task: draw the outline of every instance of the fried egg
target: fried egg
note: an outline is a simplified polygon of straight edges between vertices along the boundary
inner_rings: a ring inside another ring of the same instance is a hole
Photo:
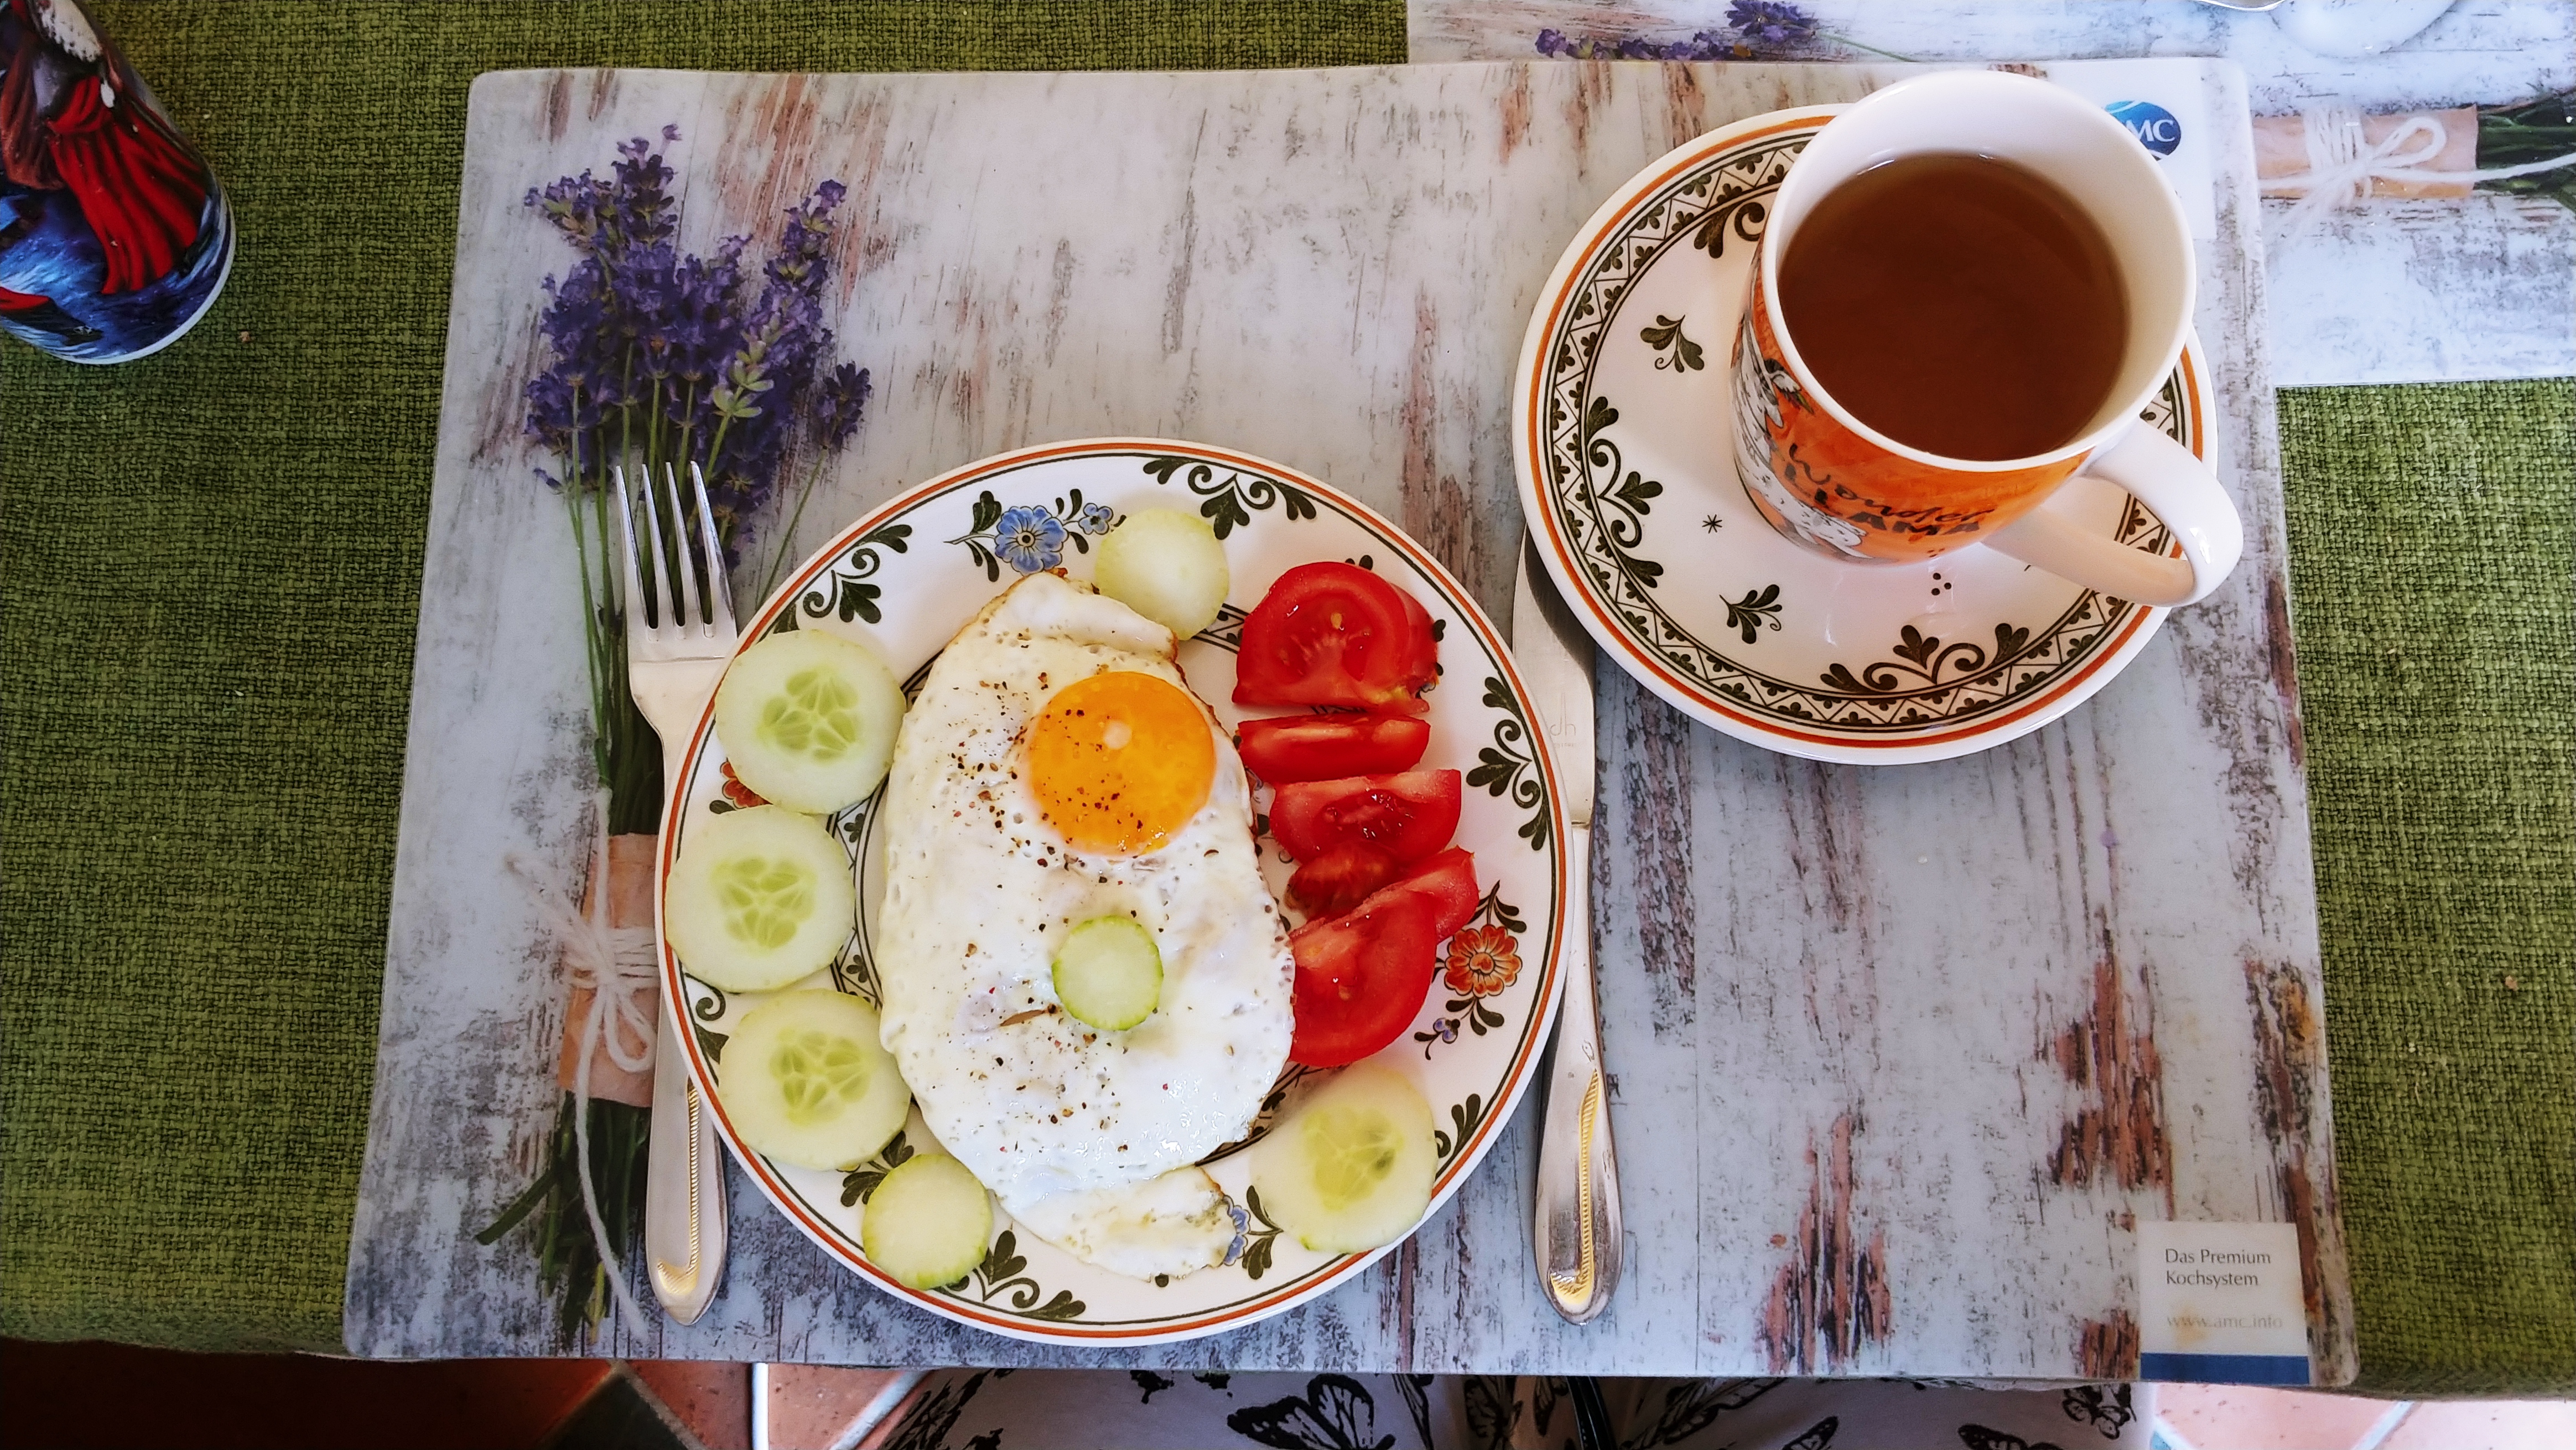
[[[1079,582],[1048,571],[1022,578],[960,630],[932,667],[902,726],[882,806],[885,900],[871,946],[883,996],[883,1035],[934,1134],[1029,1230],[1090,1261],[1144,1278],[1220,1261],[1232,1236],[1221,1198],[1199,1173],[1171,1175],[1245,1133],[1285,1060],[1292,1028],[1292,961],[1283,920],[1259,873],[1248,780],[1229,738],[1179,674],[1171,631]],[[1109,914],[1130,916],[1154,937],[1164,972],[1156,1009],[1123,1032],[1089,1027],[1061,1007],[1052,980],[1054,949],[1077,924]]]
[[[1097,1190],[1053,1195],[1012,1210],[1014,1219],[1032,1232],[1085,1261],[1139,1279],[1175,1277],[1222,1262],[1235,1242],[1237,1227],[1224,1192],[1202,1169],[1187,1166],[1138,1183]]]

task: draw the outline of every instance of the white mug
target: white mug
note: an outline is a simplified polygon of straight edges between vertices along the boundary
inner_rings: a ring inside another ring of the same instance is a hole
[[[2009,72],[1976,70],[1923,75],[1872,94],[1823,126],[1785,176],[1761,241],[1733,366],[1737,474],[1766,520],[1796,543],[1852,563],[1911,563],[1969,545],[1988,547],[2102,593],[2148,605],[2182,605],[2204,598],[2229,574],[2242,550],[2242,523],[2223,486],[2200,459],[2138,418],[2175,366],[2190,328],[2196,286],[2186,217],[2144,148],[2108,114],[2065,89]],[[1817,384],[1779,310],[1780,258],[1820,199],[1867,168],[1901,157],[1929,153],[1984,155],[2018,164],[2059,188],[2090,216],[2110,244],[2125,286],[2129,336],[2114,381],[2079,437],[2040,455],[1993,461],[1947,458],[1900,442],[1868,426]],[[2158,516],[2181,549],[2179,558],[2143,552],[2081,527],[2048,506],[2052,494],[2079,471],[2124,487]]]

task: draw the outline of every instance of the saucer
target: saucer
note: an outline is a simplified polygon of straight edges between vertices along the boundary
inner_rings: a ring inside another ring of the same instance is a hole
[[[1809,139],[1843,106],[1778,111],[1724,127],[1667,154],[1614,193],[1574,237],[1539,296],[1514,378],[1513,450],[1523,509],[1548,571],[1602,649],[1654,693],[1711,727],[1764,748],[1825,761],[1891,764],[1941,760],[2003,744],[2063,716],[2108,683],[2150,641],[2168,611],[2098,594],[1978,545],[1903,566],[1838,564],[1788,542],[1755,509],[1733,472],[1728,363],[1740,326],[1752,259],[1778,185]],[[2141,417],[2207,459],[2216,409],[2196,335]],[[2115,485],[2078,476],[2051,505],[2129,546],[2166,553],[2171,540],[2158,518]]]

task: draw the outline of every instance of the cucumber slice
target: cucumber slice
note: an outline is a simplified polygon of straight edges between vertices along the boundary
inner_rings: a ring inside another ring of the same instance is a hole
[[[715,696],[715,732],[742,784],[775,804],[820,815],[854,804],[873,791],[886,774],[906,704],[895,677],[868,645],[819,630],[803,629],[766,637],[743,651],[730,665]]]
[[[688,972],[726,991],[759,991],[780,988],[829,965],[855,929],[856,880],[847,854],[819,819],[774,805],[715,815],[694,824],[667,880],[663,929]]]
[[[1419,1091],[1399,1071],[1364,1061],[1347,1068],[1307,1100],[1251,1149],[1252,1183],[1272,1221],[1295,1233],[1307,1248],[1330,1253],[1357,1253],[1393,1242],[1412,1229],[1427,1209],[1436,1164],[1431,1113]]]
[[[1068,1013],[1091,1027],[1120,1031],[1137,1026],[1157,1008],[1163,965],[1152,933],[1127,915],[1112,915],[1085,920],[1070,931],[1053,960],[1052,976],[1057,997]]]
[[[985,1259],[992,1228],[991,1202],[985,1189],[957,1159],[941,1153],[920,1153],[893,1169],[869,1196],[861,1225],[861,1245],[869,1261],[908,1288],[925,1289],[957,1283]]]
[[[1187,639],[1214,622],[1231,584],[1224,550],[1208,520],[1194,513],[1155,508],[1132,512],[1100,542],[1094,581],[1099,590]]]
[[[807,1168],[848,1170],[881,1150],[905,1122],[911,1096],[894,1059],[881,1045],[879,1015],[864,1000],[833,991],[781,992],[743,1015],[727,1041],[720,1062],[718,1097],[743,1143],[779,1162]]]

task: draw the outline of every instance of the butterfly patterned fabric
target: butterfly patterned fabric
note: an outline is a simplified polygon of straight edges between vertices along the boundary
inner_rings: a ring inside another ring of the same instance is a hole
[[[1658,1450],[2140,1450],[2150,1444],[2151,1386],[2093,1385],[2041,1390],[1989,1390],[1962,1383],[1913,1381],[1602,1379],[1580,1385],[1554,1377],[1000,1370],[932,1374],[872,1443],[893,1450],[1051,1450],[1055,1447],[1272,1447],[1287,1450]]]

